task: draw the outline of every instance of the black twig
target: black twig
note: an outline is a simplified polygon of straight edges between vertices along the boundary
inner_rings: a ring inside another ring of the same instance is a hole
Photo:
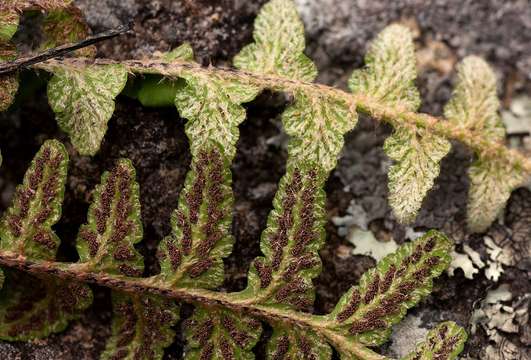
[[[102,41],[118,36],[127,32],[131,29],[132,25],[131,23],[125,25],[121,25],[115,28],[96,34],[76,43],[65,44],[54,48],[49,49],[37,55],[19,58],[12,61],[0,64],[0,75],[16,71],[53,58],[58,57],[81,48],[87,47]]]

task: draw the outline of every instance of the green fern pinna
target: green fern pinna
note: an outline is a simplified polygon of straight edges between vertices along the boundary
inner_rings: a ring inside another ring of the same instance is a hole
[[[62,144],[54,140],[44,141],[0,223],[0,262],[4,267],[0,297],[0,338],[6,340],[30,340],[64,330],[67,324],[91,304],[92,294],[87,282],[112,288],[113,313],[112,332],[101,359],[161,359],[165,348],[172,343],[181,303],[191,303],[195,311],[182,325],[186,342],[185,359],[251,359],[265,322],[273,328],[265,352],[270,359],[331,359],[333,348],[345,359],[387,359],[371,349],[388,341],[393,325],[399,322],[409,310],[430,293],[433,280],[448,267],[453,244],[438,231],[430,231],[384,258],[343,295],[330,315],[311,314],[316,292],[312,281],[322,272],[319,251],[326,240],[325,184],[342,150],[344,134],[356,127],[359,111],[391,124],[395,129],[383,149],[394,162],[389,171],[389,202],[401,222],[412,222],[439,173],[439,161],[449,152],[452,138],[474,149],[477,159],[470,170],[469,227],[474,231],[482,231],[494,220],[511,192],[531,174],[530,160],[500,144],[504,134],[498,117],[495,78],[488,66],[476,57],[465,58],[459,66],[456,90],[445,112],[447,122],[416,112],[421,101],[414,83],[416,77],[414,48],[410,31],[399,25],[388,26],[373,42],[366,57],[366,68],[355,71],[349,82],[351,93],[312,83],[317,75],[316,65],[305,55],[304,29],[291,0],[272,0],[263,7],[255,22],[254,43],[244,47],[234,60],[235,69],[203,68],[193,62],[193,50],[186,44],[153,60],[114,62],[109,60],[73,59],[51,60],[32,66],[54,74],[48,84],[48,98],[61,129],[68,133],[77,152],[90,156],[97,152],[114,109],[114,98],[123,91],[147,106],[175,105],[185,122],[193,160],[171,221],[172,231],[159,245],[160,274],[143,278],[143,259],[133,246],[143,239],[139,191],[132,162],[122,158],[102,178],[77,237],[78,263],[64,263],[54,260],[60,240],[51,228],[60,217],[69,156]],[[243,104],[252,100],[264,89],[289,92],[293,99],[281,118],[289,140],[286,172],[280,182],[260,243],[262,255],[251,263],[246,289],[235,294],[216,291],[224,279],[223,259],[230,255],[234,241],[231,231],[233,198],[231,166],[239,134],[238,126],[246,119]],[[466,331],[451,321],[437,325],[405,360],[455,360],[466,340]],[[0,9],[0,40],[6,49],[19,21],[16,9],[24,8],[25,1],[13,0],[13,5]],[[9,106],[18,85],[16,74],[3,74],[0,81],[7,84],[0,92],[2,108]],[[69,14],[68,2],[36,1],[46,10]],[[145,79],[125,88],[129,73],[147,74]]]

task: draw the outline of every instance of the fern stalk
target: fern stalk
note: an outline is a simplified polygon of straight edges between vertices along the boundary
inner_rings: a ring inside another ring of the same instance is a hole
[[[437,117],[424,113],[409,111],[400,106],[388,106],[375,98],[362,93],[353,94],[330,86],[274,75],[263,75],[246,71],[220,67],[203,67],[196,63],[176,61],[171,63],[161,60],[148,60],[144,61],[136,60],[116,61],[108,59],[95,59],[76,58],[74,59],[53,59],[33,66],[33,68],[51,71],[55,68],[80,68],[93,64],[99,65],[122,64],[130,73],[147,74],[156,74],[170,77],[182,77],[188,74],[199,74],[231,80],[236,80],[242,83],[277,91],[282,91],[290,93],[297,91],[304,91],[316,97],[326,94],[331,98],[341,100],[360,111],[377,120],[394,125],[409,126],[414,129],[419,128],[425,129],[432,133],[451,140],[457,140],[487,159],[493,159],[510,164],[516,168],[521,168],[526,174],[531,175],[531,159],[525,156],[516,150],[508,148],[501,143],[494,143],[479,133],[455,125],[443,118]]]
[[[134,293],[150,293],[173,299],[194,303],[201,303],[232,310],[241,313],[258,317],[268,321],[272,321],[308,328],[318,332],[339,348],[344,350],[365,360],[381,360],[387,358],[374,352],[360,343],[354,343],[326,328],[317,315],[280,309],[274,306],[254,305],[238,299],[232,294],[196,288],[172,288],[161,286],[157,278],[135,278],[98,272],[86,271],[78,264],[70,264],[58,262],[30,259],[10,251],[0,251],[0,265],[18,269],[31,274],[40,275],[46,274],[64,280],[74,280],[78,282],[90,283],[111,288],[111,289]]]

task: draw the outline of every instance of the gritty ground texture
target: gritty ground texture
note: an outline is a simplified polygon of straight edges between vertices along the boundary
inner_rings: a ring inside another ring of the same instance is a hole
[[[402,356],[426,330],[442,320],[454,320],[472,333],[462,356],[469,359],[528,359],[531,342],[528,320],[531,286],[530,282],[529,243],[531,231],[531,192],[523,187],[513,193],[504,216],[484,234],[468,234],[465,227],[466,196],[468,187],[466,170],[472,159],[470,152],[458,143],[442,163],[441,175],[424,203],[417,221],[410,227],[398,224],[392,216],[387,200],[386,172],[390,162],[383,152],[382,145],[391,128],[362,117],[357,128],[347,136],[342,158],[327,184],[327,242],[322,250],[323,272],[314,282],[317,288],[316,313],[329,312],[339,298],[376,261],[369,256],[351,255],[353,246],[344,235],[357,226],[372,232],[378,241],[394,241],[399,244],[430,228],[442,229],[457,242],[457,253],[476,253],[484,265],[467,260],[474,279],[467,279],[462,269],[457,267],[452,278],[444,274],[435,283],[433,294],[412,311],[381,350],[389,356]],[[501,80],[500,91],[504,106],[508,107],[514,97],[531,92],[531,8],[528,1],[435,1],[295,0],[307,27],[308,53],[317,63],[321,71],[319,81],[344,87],[352,69],[361,65],[367,43],[386,25],[399,20],[415,32],[420,75],[417,81],[423,97],[423,110],[438,115],[451,94],[452,68],[464,55],[475,54],[485,57],[493,66]],[[61,259],[75,261],[74,241],[78,228],[85,220],[91,193],[103,172],[119,158],[128,156],[135,165],[140,186],[145,240],[138,248],[146,257],[148,275],[158,271],[155,253],[158,242],[170,232],[169,219],[184,181],[190,158],[182,120],[174,109],[146,109],[129,99],[120,96],[100,153],[92,158],[79,156],[58,129],[42,88],[33,97],[22,97],[10,111],[0,115],[0,142],[4,159],[0,175],[0,208],[5,210],[32,157],[46,138],[58,138],[66,143],[71,159],[62,218],[56,229],[64,243],[60,250]],[[205,64],[226,64],[251,37],[253,18],[264,1],[154,0],[77,0],[94,33],[132,20],[134,33],[99,45],[99,55],[118,59],[147,57],[155,50],[167,50],[186,41],[191,42],[199,61]],[[242,126],[237,156],[232,168],[235,196],[233,232],[237,240],[233,253],[225,262],[227,275],[222,289],[232,291],[245,288],[248,265],[259,253],[259,241],[280,178],[284,171],[286,152],[279,117],[286,105],[283,95],[266,93],[247,105],[248,119]],[[0,343],[0,359],[97,359],[110,332],[110,311],[109,290],[95,287],[95,305],[63,333],[29,343]],[[166,359],[178,359],[182,351],[183,340],[179,330],[175,342],[166,352]],[[355,217],[341,234],[332,218]],[[270,332],[266,330],[255,354],[263,359],[264,342]],[[26,78],[26,83],[38,84],[39,80]],[[185,307],[181,316],[189,316],[190,308]]]

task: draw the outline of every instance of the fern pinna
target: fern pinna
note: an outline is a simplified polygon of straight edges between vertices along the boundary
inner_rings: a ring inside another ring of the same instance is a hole
[[[356,70],[348,83],[352,93],[312,83],[318,73],[315,65],[305,54],[304,28],[290,0],[273,0],[265,5],[256,19],[253,44],[247,46],[234,58],[235,69],[204,68],[193,62],[193,52],[187,44],[150,60],[118,62],[104,59],[76,58],[50,60],[31,66],[54,74],[48,84],[49,103],[62,130],[68,133],[77,152],[94,156],[103,140],[117,94],[123,92],[147,106],[175,105],[185,123],[193,160],[171,221],[172,231],[158,246],[161,274],[143,278],[143,260],[133,245],[142,240],[141,213],[134,167],[128,159],[120,159],[96,187],[85,224],[80,227],[77,241],[78,263],[55,262],[59,240],[50,227],[59,220],[68,159],[64,146],[55,140],[46,140],[30,167],[0,225],[0,263],[5,266],[0,301],[0,339],[25,340],[61,331],[91,303],[90,282],[113,289],[112,335],[101,358],[108,359],[159,359],[173,339],[181,302],[192,303],[196,310],[183,324],[186,358],[251,359],[265,321],[273,328],[265,353],[272,359],[292,358],[327,359],[335,348],[342,357],[356,359],[385,359],[370,349],[387,341],[392,327],[404,317],[406,311],[430,293],[433,280],[449,265],[452,243],[442,234],[433,230],[383,259],[342,297],[330,315],[311,314],[315,293],[313,279],[322,271],[319,251],[325,240],[325,198],[324,185],[341,152],[344,135],[356,126],[359,111],[391,124],[394,130],[383,149],[394,162],[389,171],[389,202],[398,221],[412,222],[439,172],[439,163],[451,148],[450,140],[460,141],[475,151],[477,159],[469,171],[471,183],[468,220],[471,231],[484,231],[497,216],[512,191],[531,174],[531,161],[502,144],[504,132],[497,114],[495,75],[485,62],[475,57],[465,58],[459,66],[455,93],[445,110],[446,121],[416,112],[421,101],[414,83],[416,75],[414,47],[409,29],[395,24],[384,29],[368,50],[365,69]],[[246,119],[243,105],[265,89],[288,92],[292,100],[282,116],[282,124],[289,138],[286,172],[280,182],[260,245],[262,255],[251,263],[246,289],[235,293],[215,291],[224,280],[223,259],[231,253],[234,240],[231,231],[233,197],[230,165],[235,155],[239,124]],[[49,43],[54,45],[53,21],[70,21],[74,41],[86,35],[68,1],[12,1],[0,8],[1,61],[16,57],[10,40],[18,25],[18,10],[34,6],[56,12],[49,22]],[[464,330],[451,321],[437,325],[406,359],[455,359],[467,339]],[[12,101],[18,85],[16,73],[1,73],[0,107],[7,108]],[[144,79],[128,79],[128,73],[144,74]]]

